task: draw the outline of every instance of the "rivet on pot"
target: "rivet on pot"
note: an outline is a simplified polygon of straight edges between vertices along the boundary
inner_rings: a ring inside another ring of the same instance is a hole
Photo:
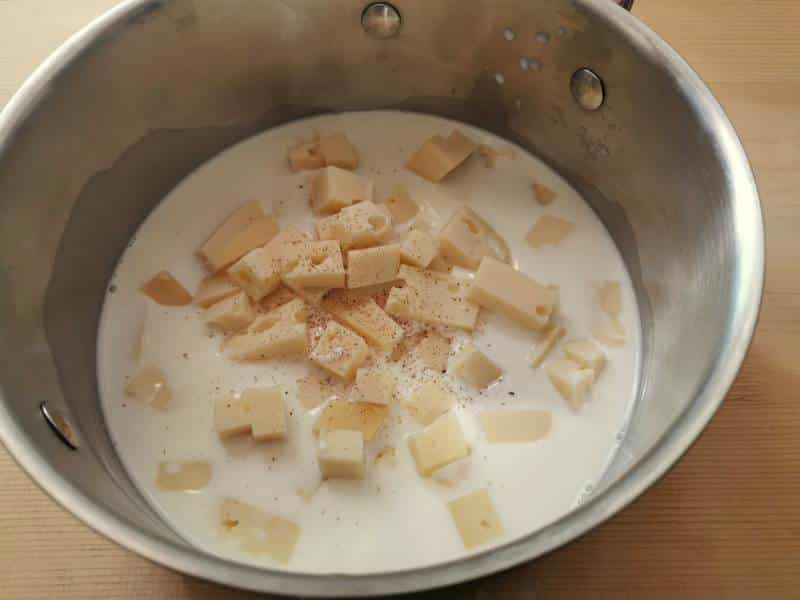
[[[572,75],[570,86],[573,96],[577,102],[583,109],[591,111],[599,109],[603,103],[605,94],[603,82],[593,71],[587,68],[581,68]]]
[[[77,450],[80,445],[79,441],[74,429],[66,418],[57,411],[49,407],[45,401],[40,404],[41,412],[47,422],[60,439],[72,449]]]
[[[399,32],[402,26],[402,19],[398,10],[391,4],[384,2],[375,2],[367,6],[362,13],[361,22],[366,33],[377,39],[387,39],[396,36]]]

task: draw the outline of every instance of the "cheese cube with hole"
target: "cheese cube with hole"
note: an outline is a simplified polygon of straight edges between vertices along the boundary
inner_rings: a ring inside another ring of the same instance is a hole
[[[551,325],[542,332],[542,336],[533,348],[530,357],[530,362],[532,367],[537,368],[552,350],[555,345],[565,334],[565,330],[562,326],[556,325]]]
[[[297,525],[288,519],[268,513],[257,507],[231,498],[226,498],[221,505],[220,514],[220,521],[223,532],[239,540],[243,551],[256,555],[267,554],[275,561],[283,564],[287,563],[292,555],[301,531]]]
[[[597,343],[590,339],[585,339],[581,340],[573,340],[564,344],[563,348],[566,357],[585,368],[594,370],[595,378],[603,368],[606,362],[606,358],[604,353]]]
[[[288,228],[278,234],[264,247],[255,249],[245,255],[228,270],[229,276],[240,287],[255,301],[259,301],[279,287],[282,273],[302,256],[309,243],[308,237],[293,228]]]
[[[433,370],[440,372],[445,372],[447,368],[450,351],[450,340],[435,331],[430,331],[426,335],[418,344],[415,349],[416,352],[425,366]]]
[[[355,383],[352,390],[351,397],[353,401],[387,405],[391,403],[394,395],[397,383],[393,374],[387,370],[373,367],[374,368],[359,368],[356,373]]]
[[[435,381],[432,381],[421,384],[405,403],[405,407],[412,416],[420,423],[424,425],[429,425],[436,419],[447,412],[456,402],[456,397],[439,383]]]
[[[342,209],[339,213],[322,218],[317,223],[316,228],[319,240],[335,240],[340,243],[342,250],[371,247],[389,241],[393,233],[391,216],[383,207],[376,205],[370,201],[365,201]]]
[[[339,243],[334,241],[309,242],[298,260],[282,278],[285,282],[295,288],[324,288],[345,287],[346,275]]]
[[[221,330],[222,331],[228,333],[240,330],[248,326],[256,318],[256,311],[246,294],[240,291],[238,294],[227,298],[213,305],[205,310],[204,315],[204,319],[206,323]]]
[[[295,173],[304,170],[311,170],[321,168],[325,166],[325,160],[320,152],[318,140],[302,143],[290,149],[288,155],[288,159],[291,171]]]
[[[212,476],[212,468],[210,463],[206,461],[188,461],[184,462],[174,461],[161,461],[158,465],[158,469],[155,483],[158,488],[164,491],[197,491],[207,486]]]
[[[204,308],[207,308],[227,298],[235,295],[242,290],[225,275],[217,275],[207,277],[201,281],[195,293],[194,300],[195,304]]]
[[[565,238],[575,230],[575,224],[562,218],[551,215],[544,215],[539,218],[524,239],[533,249],[538,249],[546,245],[557,245]]]
[[[411,198],[406,187],[402,185],[397,185],[393,190],[390,196],[385,200],[384,204],[386,208],[391,214],[395,222],[400,223],[404,223],[409,221],[415,217],[419,212],[419,207]]]
[[[328,432],[322,442],[318,457],[321,474],[326,479],[363,479],[365,468],[364,437],[361,431],[347,430],[342,429]]]
[[[334,321],[330,321],[310,355],[310,359],[326,370],[346,381],[351,381],[355,374],[356,369],[362,365],[369,355],[369,350],[365,341],[356,333]]]
[[[311,200],[312,209],[317,214],[332,214],[337,212],[341,209],[365,201],[372,201],[373,193],[373,183],[349,171],[333,166],[327,166],[316,177],[312,183]]]
[[[282,386],[274,386],[269,388],[252,388],[246,389],[237,397],[216,399],[215,408],[215,427],[219,436],[225,438],[244,433],[251,433],[255,441],[266,441],[282,439],[286,436],[287,428],[284,400],[284,392]]]
[[[557,304],[558,294],[556,289],[545,286],[510,266],[495,259],[487,257],[482,260],[468,295],[470,300],[483,307],[506,316],[532,329],[541,329],[546,326]]]
[[[486,488],[478,491],[456,499],[448,503],[448,508],[466,550],[468,550],[496,539],[503,535],[504,529]]]
[[[160,271],[142,286],[141,291],[160,305],[169,306],[183,306],[192,303],[192,295],[167,271]]]
[[[499,379],[503,374],[502,370],[482,352],[470,344],[466,344],[455,356],[453,362],[452,370],[458,377],[477,388],[482,389],[487,387]]]
[[[400,246],[396,244],[358,250],[348,251],[347,282],[348,288],[356,288],[384,283],[397,279],[400,262]]]
[[[155,366],[149,366],[143,368],[134,376],[129,380],[124,390],[126,395],[134,398],[140,402],[147,404],[157,409],[161,410],[165,409],[171,400],[172,395],[163,372]]]
[[[404,331],[372,298],[361,296],[356,292],[341,290],[333,290],[322,302],[322,307],[337,319],[363,337],[370,344],[384,350],[390,350],[404,337]]]
[[[216,231],[198,251],[199,256],[203,259],[209,270],[215,273],[227,267],[250,251],[267,243],[277,234],[279,229],[276,220],[270,215],[264,214],[258,202],[254,201],[235,211]]]
[[[622,311],[622,293],[621,284],[616,281],[604,281],[597,286],[597,296],[599,305],[603,312],[612,317],[618,317]]]
[[[410,435],[408,439],[408,445],[419,475],[423,477],[428,477],[435,471],[469,455],[470,451],[457,418],[451,414],[447,414],[438,419],[423,430]]]
[[[324,438],[330,431],[341,430],[356,430],[361,432],[365,441],[370,441],[382,427],[389,413],[389,406],[367,402],[357,402],[341,400],[333,400],[322,410],[313,427],[314,432]]]
[[[513,443],[532,442],[543,438],[550,432],[552,425],[552,418],[550,412],[535,410],[499,410],[495,411],[488,411],[481,413],[479,419],[488,443]]]
[[[554,191],[547,186],[538,182],[534,182],[532,186],[535,198],[540,205],[545,206],[551,204],[555,199],[557,195]]]
[[[428,267],[433,260],[439,253],[438,243],[436,239],[428,233],[418,230],[410,230],[401,245],[401,261],[405,264],[424,269]]]
[[[237,361],[264,360],[278,356],[304,353],[308,351],[307,330],[307,307],[301,299],[295,299],[263,315],[258,316],[251,324],[247,331],[229,339],[224,347],[225,354]]]
[[[385,306],[386,312],[398,318],[415,320],[430,324],[450,326],[472,331],[477,321],[479,306],[467,298],[470,283],[466,280],[427,270],[420,270],[403,264],[398,273],[398,278],[404,280],[404,287],[395,287],[391,290]]]
[[[620,346],[626,344],[626,334],[624,326],[621,320],[617,317],[605,315],[593,324],[591,330],[594,337],[605,344],[615,346]]]
[[[498,258],[498,254],[490,245],[491,233],[484,224],[483,219],[468,207],[462,207],[450,219],[439,234],[439,246],[442,257],[452,264],[471,270],[477,269],[482,259],[488,257]]]
[[[318,144],[318,151],[327,166],[333,166],[348,170],[352,170],[358,167],[359,162],[359,158],[357,150],[344,133],[339,132],[334,134],[320,137]]]
[[[583,367],[569,359],[557,359],[546,363],[545,369],[551,382],[560,394],[574,410],[580,409],[585,402],[594,380],[594,371]]]
[[[447,138],[437,135],[427,140],[412,156],[405,167],[431,182],[438,182],[462,163],[473,153],[477,146],[475,142],[455,129]]]

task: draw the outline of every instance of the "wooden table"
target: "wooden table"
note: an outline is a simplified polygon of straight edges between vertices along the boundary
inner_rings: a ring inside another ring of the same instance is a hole
[[[800,95],[800,6],[793,0],[638,0],[634,13],[674,45],[710,85],[736,125],[755,168],[766,214],[769,258],[763,311],[754,343],[740,375],[727,400],[707,431],[670,474],[614,519],[578,541],[542,559],[483,583],[484,597],[531,598],[531,584],[538,598],[612,599],[655,598],[800,598],[800,283]],[[0,598],[99,598],[243,598],[256,596],[228,590],[168,571],[126,551],[98,535],[59,508],[22,473],[4,451],[0,452]],[[116,2],[109,0],[0,0],[0,105],[6,101],[31,70],[69,34]],[[452,597],[474,595],[474,584],[452,589]]]

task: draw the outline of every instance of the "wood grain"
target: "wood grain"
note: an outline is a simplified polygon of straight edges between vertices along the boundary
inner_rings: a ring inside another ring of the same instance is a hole
[[[746,363],[723,408],[698,442],[668,475],[625,511],[578,541],[538,561],[482,582],[451,589],[449,596],[524,598],[564,599],[693,598],[800,598],[800,317],[800,155],[800,10],[794,0],[639,0],[633,12],[663,36],[691,63],[710,85],[734,121],[755,168],[767,221],[769,258],[765,299],[760,324]],[[186,598],[197,599],[257,597],[181,576],[120,549],[65,513],[26,478],[4,451],[0,452],[0,598],[26,599],[37,598]],[[115,3],[111,0],[0,0],[0,104],[4,103],[32,69],[61,41],[83,24]]]

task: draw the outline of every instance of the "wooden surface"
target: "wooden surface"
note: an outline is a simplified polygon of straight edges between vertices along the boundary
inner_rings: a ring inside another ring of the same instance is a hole
[[[533,584],[537,598],[748,598],[779,599],[800,598],[800,253],[800,45],[800,6],[793,0],[638,0],[634,13],[674,45],[710,85],[736,125],[755,168],[767,219],[769,263],[761,322],[747,361],[723,408],[695,446],[667,477],[616,518],[578,541],[538,561],[483,584],[490,596],[530,598]],[[93,532],[55,505],[0,451],[0,598],[190,598],[194,599],[251,597],[173,573],[123,550]],[[0,105],[4,103],[31,70],[68,35],[115,2],[105,0],[0,0]],[[452,591],[452,597],[465,596],[475,586],[463,586]]]

